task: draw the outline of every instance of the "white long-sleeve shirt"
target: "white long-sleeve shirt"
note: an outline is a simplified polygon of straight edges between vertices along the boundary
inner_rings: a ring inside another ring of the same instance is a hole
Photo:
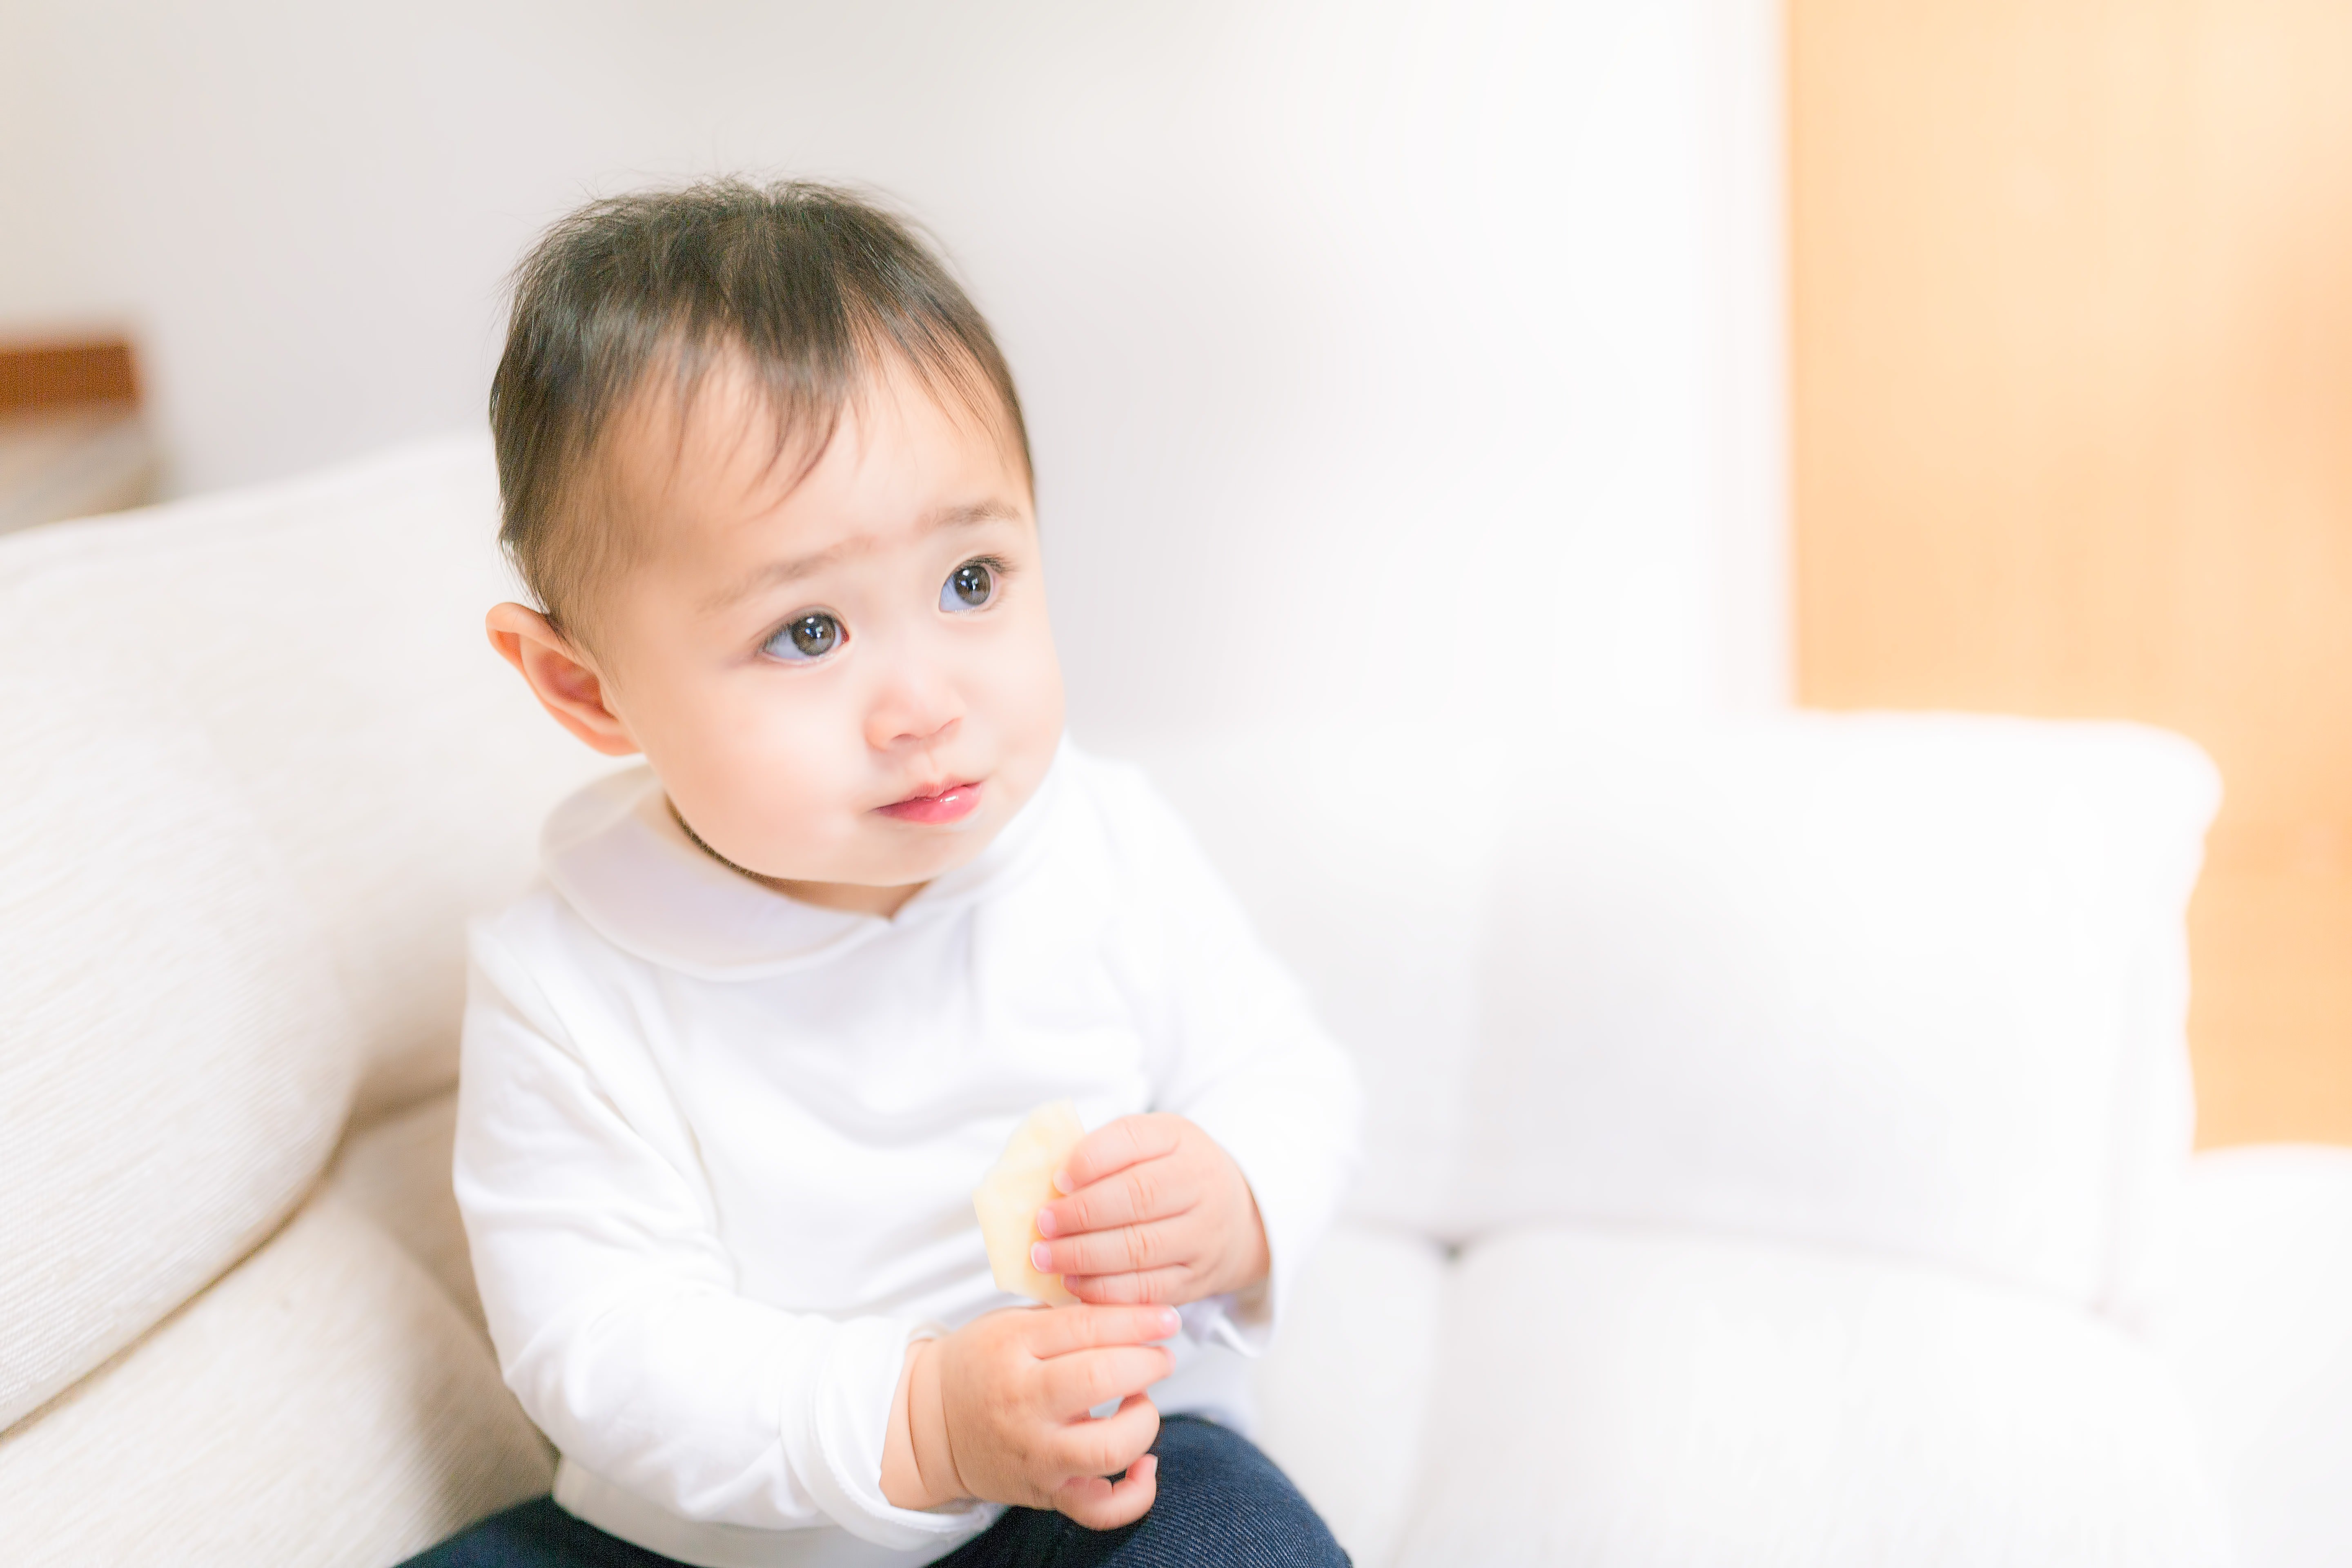
[[[1240,1415],[1239,1360],[1263,1345],[1301,1263],[1334,1210],[1354,1147],[1358,1094],[1351,1070],[1173,814],[1135,772],[1065,745],[1037,793],[976,861],[929,884],[889,920],[819,909],[774,893],[716,862],[684,837],[649,769],[609,776],[559,806],[542,835],[546,886],[473,929],[455,1175],[488,1322],[509,1387],[562,1454],[555,1496],[576,1515],[657,1552],[709,1568],[929,1563],[987,1527],[993,1505],[905,1511],[882,1498],[879,1463],[908,1342],[1017,1301],[993,1287],[971,1196],[1019,1121],[1041,1101],[1073,1099],[1088,1127],[1147,1110],[1185,1114],[1231,1153],[1253,1188],[1272,1254],[1266,1287],[1187,1307],[1175,1374],[1152,1391],[1162,1410]]]

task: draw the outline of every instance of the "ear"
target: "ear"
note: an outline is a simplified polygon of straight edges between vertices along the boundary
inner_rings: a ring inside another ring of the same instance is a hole
[[[630,755],[640,750],[622,719],[609,702],[604,680],[583,652],[575,648],[541,613],[513,602],[495,605],[486,616],[486,629],[493,647],[519,671],[544,708],[562,726],[596,752],[612,756]]]

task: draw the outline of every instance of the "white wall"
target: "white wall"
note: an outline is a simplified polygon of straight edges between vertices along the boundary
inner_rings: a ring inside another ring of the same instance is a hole
[[[505,270],[535,229],[585,195],[719,168],[852,177],[892,193],[942,237],[1003,337],[1030,411],[1076,714],[1087,733],[1448,706],[1510,723],[1547,723],[1591,707],[1768,703],[1786,689],[1780,370],[1778,25],[1771,0],[1289,1],[1205,0],[1181,6],[915,0],[853,5],[715,0],[414,0],[399,7],[225,0],[205,8],[89,0],[4,0],[0,27],[0,327],[116,318],[135,325],[181,490],[260,479],[479,420]]]

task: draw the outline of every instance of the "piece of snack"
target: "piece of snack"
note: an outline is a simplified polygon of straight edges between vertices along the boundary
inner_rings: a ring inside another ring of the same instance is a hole
[[[1062,1100],[1034,1109],[1013,1133],[1002,1156],[976,1189],[973,1199],[995,1282],[1002,1289],[1051,1305],[1076,1301],[1058,1277],[1040,1273],[1031,1265],[1030,1249],[1040,1239],[1034,1220],[1040,1206],[1060,1195],[1053,1184],[1053,1176],[1086,1133],[1074,1103]]]

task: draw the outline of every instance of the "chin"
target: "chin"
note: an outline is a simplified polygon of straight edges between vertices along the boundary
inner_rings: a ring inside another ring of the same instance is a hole
[[[899,846],[899,853],[882,858],[879,864],[889,868],[873,877],[857,879],[877,886],[902,886],[929,881],[957,869],[978,857],[994,835],[992,830],[974,831],[974,824],[961,823],[919,829],[927,840],[908,852],[908,847]],[[990,830],[1001,825],[986,825]]]

